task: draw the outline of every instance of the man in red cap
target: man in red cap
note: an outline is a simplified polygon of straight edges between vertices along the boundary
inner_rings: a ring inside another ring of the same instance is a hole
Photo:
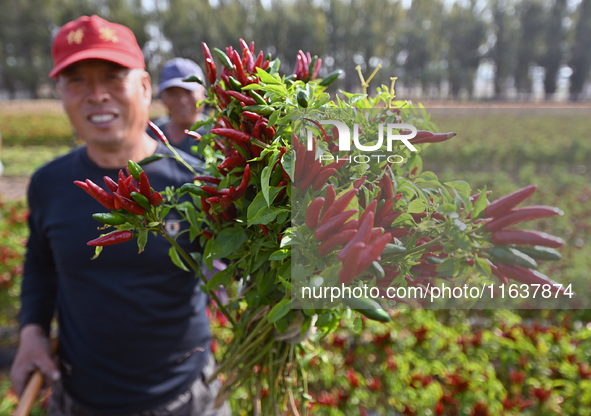
[[[52,50],[54,66],[50,74],[56,81],[64,108],[74,129],[84,145],[46,165],[33,175],[28,191],[30,232],[22,284],[19,346],[11,371],[11,378],[16,392],[20,395],[29,376],[39,369],[52,384],[53,392],[48,411],[50,416],[136,415],[228,415],[227,404],[216,410],[213,405],[219,382],[208,384],[204,381],[212,374],[211,337],[205,310],[207,300],[194,276],[174,266],[168,255],[169,246],[164,238],[151,236],[143,253],[139,254],[133,240],[105,250],[93,261],[94,249],[85,243],[97,237],[98,223],[90,216],[105,209],[74,185],[72,181],[89,179],[98,184],[107,176],[116,181],[119,170],[125,168],[128,160],[139,161],[156,153],[171,154],[166,147],[145,134],[152,91],[142,52],[132,32],[126,27],[109,22],[97,16],[84,16],[63,26],[54,39]],[[177,187],[192,180],[193,174],[169,157],[144,166],[154,188]],[[50,358],[49,333],[54,317],[57,321],[59,346],[57,364]],[[176,241],[194,252],[186,233],[180,233]],[[181,216],[173,211],[165,220],[172,225],[180,223]],[[198,167],[199,161],[181,152],[188,162]],[[169,226],[170,233],[178,233],[179,226]]]

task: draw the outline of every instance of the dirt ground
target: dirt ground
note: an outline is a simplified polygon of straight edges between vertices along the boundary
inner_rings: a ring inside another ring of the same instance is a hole
[[[5,200],[9,200],[20,199],[25,197],[27,188],[29,181],[29,177],[10,177],[0,176],[0,201]]]

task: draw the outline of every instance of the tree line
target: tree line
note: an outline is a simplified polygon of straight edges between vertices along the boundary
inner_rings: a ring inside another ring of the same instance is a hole
[[[52,90],[47,74],[51,67],[50,46],[52,37],[62,24],[81,15],[96,14],[131,27],[145,53],[149,69],[155,76],[164,61],[173,56],[183,56],[202,62],[200,43],[204,40],[211,47],[237,46],[239,38],[255,42],[257,48],[280,58],[284,73],[292,71],[298,49],[323,58],[322,75],[341,68],[345,75],[339,80],[338,87],[351,91],[360,89],[359,70],[366,78],[380,66],[372,85],[390,85],[390,77],[399,77],[398,82],[417,93],[449,98],[474,98],[474,78],[484,64],[490,69],[491,98],[506,99],[511,97],[531,99],[536,74],[543,79],[543,89],[546,99],[554,99],[561,76],[569,80],[569,98],[576,101],[585,98],[585,86],[590,77],[591,59],[591,0],[411,0],[143,0],[0,0],[4,11],[0,16],[0,89],[9,98],[20,96],[41,97],[50,95]]]

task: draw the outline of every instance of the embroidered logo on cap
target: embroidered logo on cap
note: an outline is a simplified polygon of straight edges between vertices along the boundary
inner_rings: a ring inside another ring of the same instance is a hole
[[[79,44],[81,44],[84,36],[84,32],[82,28],[78,28],[80,29],[73,30],[69,32],[67,36],[67,40],[70,45],[74,43]]]
[[[106,27],[102,27],[99,29],[100,37],[101,39],[105,41],[110,41],[117,44],[118,40],[117,33],[114,29]]]

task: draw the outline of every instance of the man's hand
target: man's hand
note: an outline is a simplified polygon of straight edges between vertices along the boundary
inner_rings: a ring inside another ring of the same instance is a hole
[[[10,372],[10,376],[13,388],[17,395],[21,396],[29,377],[38,369],[47,380],[52,382],[56,381],[60,378],[60,374],[55,363],[51,357],[51,350],[50,341],[46,333],[40,326],[34,324],[30,324],[23,327],[20,332],[20,337],[19,346],[13,363]]]

